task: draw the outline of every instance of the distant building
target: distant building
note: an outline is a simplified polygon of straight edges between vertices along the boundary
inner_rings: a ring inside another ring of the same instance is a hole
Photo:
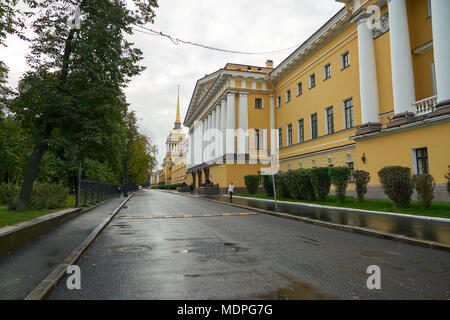
[[[186,138],[186,134],[181,127],[180,114],[180,109],[179,88],[178,90],[176,120],[174,124],[174,128],[170,132],[166,141],[166,155],[162,164],[164,176],[165,179],[164,184],[170,185],[171,184],[176,184],[183,183],[185,179],[186,168],[185,165],[185,154],[184,147]]]

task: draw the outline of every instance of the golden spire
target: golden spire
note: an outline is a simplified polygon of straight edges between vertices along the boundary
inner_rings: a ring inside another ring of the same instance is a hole
[[[177,112],[175,124],[181,124],[180,117],[180,102],[179,95],[180,97],[179,92],[180,87],[178,84],[178,90],[177,107]]]

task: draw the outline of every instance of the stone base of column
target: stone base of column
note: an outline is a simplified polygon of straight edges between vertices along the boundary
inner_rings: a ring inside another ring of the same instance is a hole
[[[381,123],[373,123],[369,122],[369,123],[362,124],[358,129],[356,133],[356,136],[363,135],[370,133],[377,132],[381,131]]]
[[[405,113],[396,114],[394,115],[393,120],[389,123],[387,124],[387,128],[392,128],[397,127],[416,121],[415,114],[411,112],[403,112]]]

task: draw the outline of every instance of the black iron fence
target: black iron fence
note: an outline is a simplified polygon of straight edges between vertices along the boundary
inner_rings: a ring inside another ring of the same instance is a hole
[[[113,184],[96,181],[85,180],[81,180],[79,200],[78,204],[79,207],[83,206],[84,207],[92,205],[114,197],[124,196],[124,194],[127,190],[128,194],[132,192],[136,189],[132,186],[125,186],[117,184]],[[119,186],[120,188],[120,194],[119,191]]]

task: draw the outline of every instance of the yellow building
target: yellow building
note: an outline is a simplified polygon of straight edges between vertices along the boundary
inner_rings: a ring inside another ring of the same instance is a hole
[[[184,148],[185,144],[186,137],[185,133],[181,127],[180,114],[180,109],[179,88],[178,90],[177,107],[176,120],[173,128],[170,132],[166,141],[166,155],[162,164],[164,177],[164,184],[170,185],[171,184],[180,184],[184,182],[186,173],[185,156]]]
[[[450,200],[444,186],[446,169],[450,163],[450,91],[450,41],[448,40],[450,1],[436,0],[338,0],[346,5],[279,65],[273,70],[270,61],[264,68],[231,64],[197,81],[184,123],[189,129],[189,143],[186,157],[187,183],[201,184],[207,178],[225,188],[232,180],[237,187],[244,187],[243,175],[255,174],[268,164],[265,155],[275,151],[279,154],[281,171],[322,166],[348,166],[353,170],[367,170],[371,176],[368,197],[383,197],[377,173],[383,167],[389,165],[409,166],[414,173],[430,173],[436,180],[436,200]],[[252,153],[264,150],[262,159],[252,162]]]

